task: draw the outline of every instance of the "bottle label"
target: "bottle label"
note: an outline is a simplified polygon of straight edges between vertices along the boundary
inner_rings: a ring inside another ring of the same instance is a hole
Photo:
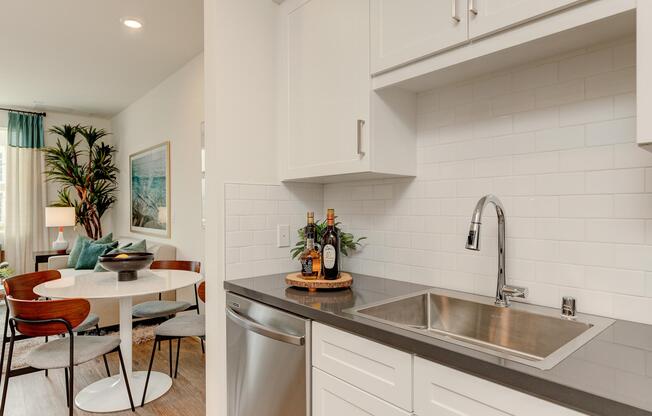
[[[323,251],[323,260],[324,266],[326,269],[330,269],[334,268],[336,259],[336,250],[334,246],[330,244],[328,244],[324,246]]]
[[[308,257],[309,258],[302,259],[302,274],[307,275],[312,275],[313,273],[313,265],[312,258]]]

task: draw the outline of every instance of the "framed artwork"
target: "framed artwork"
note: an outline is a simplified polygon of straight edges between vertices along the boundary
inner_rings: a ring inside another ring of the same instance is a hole
[[[171,236],[170,217],[170,143],[168,141],[130,155],[130,205],[131,219],[130,230],[133,232],[168,238]]]

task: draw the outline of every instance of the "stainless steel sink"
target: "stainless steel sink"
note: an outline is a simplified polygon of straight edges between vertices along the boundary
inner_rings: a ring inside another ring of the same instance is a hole
[[[441,339],[542,369],[549,369],[555,365],[612,324],[614,320],[588,315],[578,314],[574,321],[562,318],[558,310],[531,305],[515,303],[509,308],[495,306],[491,298],[437,289],[426,291],[352,309],[347,312],[435,338]]]

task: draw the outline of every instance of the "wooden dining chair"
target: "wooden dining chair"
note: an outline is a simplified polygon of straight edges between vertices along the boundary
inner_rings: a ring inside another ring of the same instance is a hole
[[[65,369],[67,402],[69,409],[69,416],[73,415],[74,399],[74,367],[103,355],[114,352],[118,353],[124,379],[132,410],[135,411],[128,379],[120,347],[120,338],[108,336],[74,336],[73,329],[81,324],[87,317],[90,311],[90,303],[84,299],[46,300],[31,300],[15,299],[9,294],[6,299],[12,314],[9,320],[11,335],[0,409],[0,416],[4,416],[9,379],[18,376],[48,369]],[[17,335],[16,330],[27,336],[36,337],[54,336],[66,333],[68,337],[56,339],[32,349],[25,358],[27,367],[11,370],[15,340]]]
[[[132,311],[132,315],[137,318],[146,318],[150,319],[157,318],[171,318],[178,313],[183,311],[194,310],[199,314],[199,301],[197,293],[197,284],[194,285],[195,300],[195,304],[183,301],[176,301],[162,300],[162,293],[158,295],[159,299],[154,301],[147,301],[133,306]],[[200,273],[201,269],[201,263],[196,261],[159,260],[152,263],[150,268],[155,270],[159,269],[178,270]],[[172,344],[170,340],[170,362],[172,359]],[[204,350],[204,345],[202,341],[202,350]]]
[[[180,348],[182,338],[189,337],[199,337],[202,341],[202,351],[204,351],[203,344],[203,340],[205,337],[205,315],[195,315],[191,314],[174,317],[168,320],[157,327],[155,331],[155,338],[153,346],[145,385],[141,403],[141,406],[144,405],[150,376],[156,351],[157,345],[166,340],[172,345],[172,341],[176,339],[177,341],[176,364],[174,372],[174,379],[178,374]],[[205,282],[202,282],[196,292],[203,302],[205,302]],[[170,376],[173,377],[172,365],[172,361],[170,356]]]
[[[5,296],[11,296],[15,299],[28,300],[38,300],[39,296],[34,293],[34,288],[40,284],[61,278],[60,272],[56,270],[48,270],[18,275],[5,279],[4,283],[5,292]],[[94,330],[98,336],[100,334],[99,321],[99,316],[90,312],[85,319],[77,326],[72,331],[77,334],[87,332]],[[8,329],[9,318],[11,313],[7,302],[7,310],[5,316],[4,329],[2,339],[2,344],[0,356],[0,370],[3,369],[6,346],[9,342]],[[23,340],[31,337],[21,333],[16,335],[15,341]],[[103,357],[106,373],[110,378],[110,371],[107,358]],[[46,337],[44,342],[48,342],[48,337]],[[49,370],[45,370],[46,376]]]

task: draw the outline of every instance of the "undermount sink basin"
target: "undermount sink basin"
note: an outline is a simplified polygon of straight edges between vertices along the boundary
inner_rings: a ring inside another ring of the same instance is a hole
[[[479,296],[435,289],[396,298],[356,308],[348,311],[353,314],[382,322],[418,333],[458,344],[542,369],[548,369],[552,367],[611,325],[614,321],[610,319],[580,314],[573,320],[562,318],[558,310],[531,305],[515,303],[508,308],[494,306],[492,299]]]

